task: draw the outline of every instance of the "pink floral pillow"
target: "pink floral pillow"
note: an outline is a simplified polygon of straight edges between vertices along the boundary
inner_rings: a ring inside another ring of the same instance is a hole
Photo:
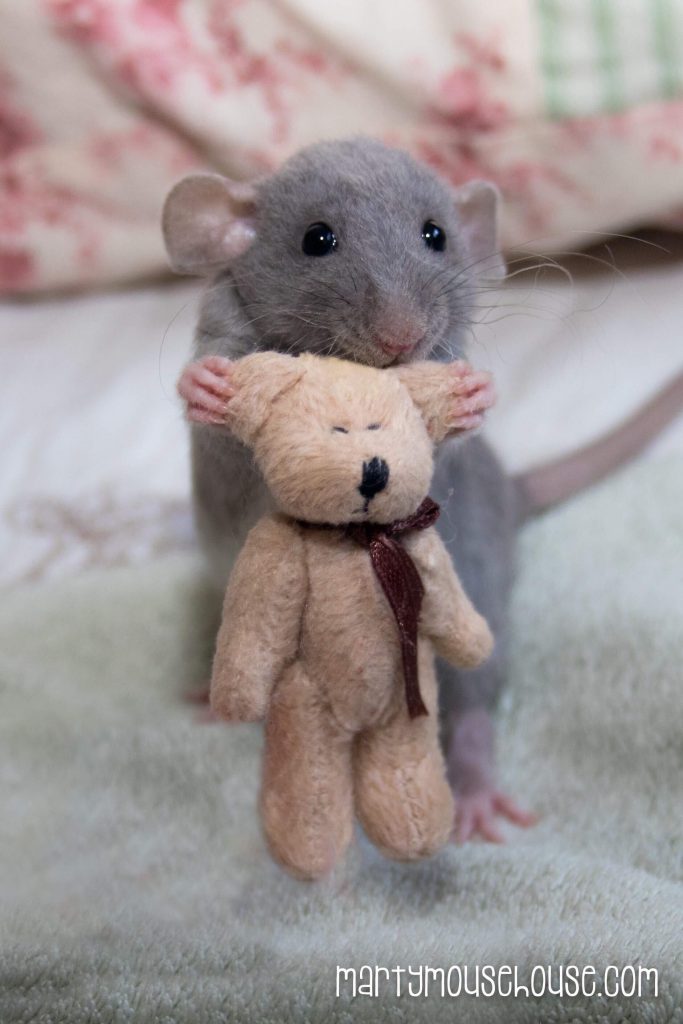
[[[537,251],[577,246],[604,232],[652,222],[683,225],[683,123],[682,80],[683,28],[675,0],[622,4],[612,0],[509,0],[474,4],[465,0],[349,0],[332,4],[303,0],[26,0],[4,6],[0,51],[0,290],[9,293],[137,279],[163,272],[165,264],[158,223],[161,202],[173,181],[193,167],[210,166],[240,178],[267,172],[300,146],[324,137],[366,132],[413,151],[455,184],[476,176],[496,180],[505,195],[504,244]]]

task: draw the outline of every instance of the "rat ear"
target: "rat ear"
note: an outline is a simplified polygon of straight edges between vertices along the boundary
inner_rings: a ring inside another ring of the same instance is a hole
[[[468,261],[474,276],[497,280],[502,280],[506,273],[505,263],[499,248],[498,222],[501,197],[499,190],[494,184],[483,180],[476,180],[466,183],[456,191],[456,205],[462,233],[468,251]]]
[[[255,238],[255,217],[257,206],[257,190],[249,183],[234,182],[217,174],[191,174],[177,183],[166,198],[162,215],[162,228],[166,247],[172,268],[179,273],[204,274],[228,263],[246,250]]]
[[[233,363],[230,381],[235,393],[229,402],[226,423],[233,434],[247,445],[251,445],[268,418],[275,402],[286,392],[302,379],[306,371],[306,361],[300,358],[272,352],[261,352],[244,357]]]
[[[430,437],[436,445],[452,433],[454,429],[453,421],[454,399],[460,367],[467,365],[460,361],[444,364],[429,361],[398,366],[382,371],[396,376],[407,390],[414,404],[421,414]]]

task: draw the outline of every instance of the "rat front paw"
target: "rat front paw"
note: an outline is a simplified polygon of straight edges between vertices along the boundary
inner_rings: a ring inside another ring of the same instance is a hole
[[[460,361],[453,366],[452,403],[448,419],[450,432],[459,433],[476,429],[482,425],[486,411],[493,406],[496,400],[495,388],[491,374],[485,371],[476,371],[466,362]]]
[[[231,382],[232,364],[228,359],[218,356],[207,356],[186,366],[182,373],[177,386],[178,393],[184,401],[186,416],[192,422],[224,426],[229,403],[234,393]]]

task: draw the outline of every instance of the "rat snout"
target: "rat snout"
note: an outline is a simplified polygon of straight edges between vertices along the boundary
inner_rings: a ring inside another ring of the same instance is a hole
[[[383,352],[389,355],[407,355],[414,351],[423,339],[425,335],[398,339],[395,337],[385,339],[379,338],[378,343]]]
[[[372,317],[373,325],[372,337],[374,342],[381,351],[392,357],[409,356],[424,340],[428,325],[418,310],[408,303],[404,297],[395,296],[385,297],[374,304]]]
[[[384,353],[394,356],[405,355],[412,353],[424,339],[426,333],[417,326],[409,325],[403,325],[399,328],[385,328],[375,333],[375,342]]]
[[[362,477],[361,483],[358,488],[359,492],[366,501],[369,501],[379,493],[386,488],[389,477],[389,467],[385,460],[377,456],[363,462]]]

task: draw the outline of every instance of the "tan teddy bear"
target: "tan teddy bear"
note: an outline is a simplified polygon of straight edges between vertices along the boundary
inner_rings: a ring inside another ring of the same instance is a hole
[[[490,654],[493,639],[485,621],[469,603],[433,524],[439,509],[427,497],[433,466],[433,446],[451,433],[461,367],[426,363],[380,370],[334,359],[261,353],[234,362],[227,425],[237,438],[251,448],[278,510],[262,518],[249,534],[228,585],[213,667],[210,702],[217,716],[233,721],[266,720],[261,805],[264,829],[273,856],[296,877],[317,878],[330,870],[351,841],[355,811],[369,838],[389,857],[410,861],[433,853],[450,838],[454,809],[439,744],[434,652],[456,665],[472,669]]]

